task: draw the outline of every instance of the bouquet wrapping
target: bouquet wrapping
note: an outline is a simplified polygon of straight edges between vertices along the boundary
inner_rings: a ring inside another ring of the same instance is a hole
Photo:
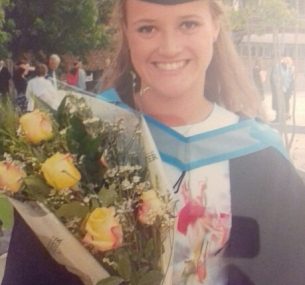
[[[55,113],[41,102],[37,101],[29,124],[25,115],[19,114],[3,101],[1,106],[3,114],[0,118],[0,173],[0,192],[8,196],[11,202],[55,260],[80,277],[85,285],[122,284],[170,284],[170,266],[173,240],[174,207],[159,155],[145,121],[142,116],[89,96],[78,94],[68,94]],[[35,132],[42,126],[43,130],[39,135]],[[40,114],[37,126],[34,118]],[[50,116],[52,125],[47,124]]]

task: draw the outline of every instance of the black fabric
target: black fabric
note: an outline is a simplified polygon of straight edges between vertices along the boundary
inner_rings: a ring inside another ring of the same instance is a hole
[[[7,67],[4,66],[0,71],[0,93],[3,94],[7,94],[9,91],[9,80],[11,79],[11,75],[7,68]]]
[[[67,271],[65,267],[56,263],[54,259],[50,256],[46,250],[18,213],[15,213],[14,221],[14,225],[11,242],[8,254],[6,267],[2,285],[83,285],[79,278]]]
[[[229,245],[226,254],[229,264],[229,285],[286,285],[290,284],[299,285],[305,284],[305,204],[305,186],[292,165],[279,153],[271,148],[242,157],[230,161],[230,171],[232,210],[232,228]]]
[[[26,93],[27,83],[27,79],[21,76],[20,71],[14,73],[13,78],[14,85],[17,92],[17,94],[21,93],[25,94]]]

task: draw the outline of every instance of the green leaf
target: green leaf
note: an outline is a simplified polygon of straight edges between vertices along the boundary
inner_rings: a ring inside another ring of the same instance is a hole
[[[160,285],[163,278],[164,278],[163,274],[159,271],[155,270],[152,270],[142,276],[139,281],[138,285]]]
[[[116,276],[112,276],[107,278],[106,278],[98,282],[96,285],[119,285],[123,282],[125,282],[123,281],[125,280],[120,277]]]
[[[118,273],[126,280],[130,280],[132,272],[132,268],[130,259],[128,253],[122,249],[122,250],[115,252],[117,253]]]
[[[75,202],[70,202],[69,204],[65,204],[63,205],[55,212],[56,216],[65,218],[70,219],[74,217],[78,217],[82,219],[85,218],[89,210],[88,208],[84,206],[79,202]]]
[[[107,207],[114,204],[115,200],[116,200],[118,195],[115,191],[109,190],[105,188],[102,188],[99,193],[99,197],[103,204],[103,206]]]
[[[29,195],[32,198],[39,201],[43,201],[48,195],[50,191],[50,188],[41,177],[36,175],[31,175],[33,176],[26,176],[28,177],[24,178],[24,182],[26,186],[26,190],[25,190]]]
[[[146,243],[144,251],[144,255],[146,259],[150,259],[154,254],[154,243],[153,239],[148,239],[150,240]]]
[[[59,124],[62,129],[68,125],[68,118],[67,111],[65,107],[67,103],[67,100],[72,96],[70,95],[66,95],[61,102],[58,108],[55,116],[56,116],[57,121]]]
[[[98,199],[94,199],[92,198],[89,203],[90,205],[90,207],[91,211],[99,207],[100,207],[100,203]]]
[[[80,152],[81,150],[81,153],[85,154],[91,157],[94,157],[98,151],[98,150],[100,143],[100,139],[99,137],[95,138],[90,138],[92,137],[88,136],[86,137],[85,137],[81,145]]]

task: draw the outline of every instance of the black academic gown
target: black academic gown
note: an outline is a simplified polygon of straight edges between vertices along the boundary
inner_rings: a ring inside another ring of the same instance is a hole
[[[233,221],[230,242],[226,253],[229,258],[229,269],[230,285],[301,285],[305,284],[305,186],[293,167],[283,156],[273,149],[269,148],[259,152],[235,159],[230,162],[231,192]]]
[[[228,265],[229,285],[305,285],[305,221],[305,186],[291,164],[277,151],[272,148],[264,150],[238,158],[232,159],[230,163],[230,174],[233,223],[230,240],[225,254]],[[7,265],[2,285],[77,285],[82,284],[78,278],[53,261],[34,235],[17,214],[10,248],[7,259]]]

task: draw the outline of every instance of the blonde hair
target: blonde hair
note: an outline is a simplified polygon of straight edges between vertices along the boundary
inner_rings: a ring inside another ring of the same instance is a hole
[[[216,0],[201,0],[209,2],[209,6],[214,20],[220,21],[220,30],[219,35],[214,45],[214,53],[206,74],[205,87],[204,94],[206,98],[223,106],[227,109],[234,112],[243,114],[250,117],[257,116],[260,111],[260,105],[259,96],[241,60],[238,55],[228,32],[222,5]],[[129,54],[127,40],[123,30],[126,18],[125,11],[126,0],[118,0],[114,12],[114,22],[118,24],[117,45],[117,52],[113,61],[103,80],[103,89],[114,87],[121,97],[124,102],[131,105],[133,104],[132,93],[133,95],[132,76],[129,72],[133,69]]]

